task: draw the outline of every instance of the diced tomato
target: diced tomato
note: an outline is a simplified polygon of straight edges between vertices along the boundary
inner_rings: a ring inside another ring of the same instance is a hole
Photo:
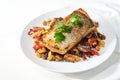
[[[91,38],[91,41],[89,42],[96,42],[97,40],[97,38]]]
[[[90,42],[82,42],[82,44],[87,44],[92,45],[94,43]]]
[[[92,56],[90,52],[86,52],[85,54],[89,57],[91,57]]]
[[[34,28],[33,32],[37,32],[39,30],[35,30]]]
[[[29,30],[28,34],[29,36],[31,32]]]
[[[32,35],[31,34],[33,31],[33,29],[31,29],[28,31],[28,35]]]
[[[99,56],[99,53],[95,50],[90,50],[91,54]]]
[[[28,35],[31,35],[31,33],[36,32],[37,32],[37,30],[31,29],[28,31]]]
[[[35,36],[35,39],[38,41],[43,38],[40,36]]]
[[[36,52],[37,50],[42,48],[43,47],[39,45],[35,45],[34,47],[33,45],[33,48]]]
[[[31,35],[31,33],[33,30],[34,29],[30,29],[28,32],[28,35]]]

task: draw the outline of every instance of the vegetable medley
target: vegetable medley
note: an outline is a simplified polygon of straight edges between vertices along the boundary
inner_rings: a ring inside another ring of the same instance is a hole
[[[105,41],[104,43],[105,37],[103,34],[99,33],[97,29],[98,25],[99,24],[95,22],[94,24],[96,27],[92,32],[85,37],[76,45],[65,54],[63,55],[58,54],[49,50],[45,47],[44,46],[42,42],[43,35],[47,33],[50,28],[48,27],[34,27],[28,31],[28,35],[32,37],[34,40],[33,46],[32,46],[35,52],[35,56],[39,58],[42,58],[46,60],[53,61],[64,61],[73,62],[77,62],[81,60],[86,60],[93,56],[97,56],[101,55],[99,53],[100,48],[105,46]],[[56,42],[59,43],[65,39],[65,36],[61,33],[64,31],[66,31],[68,33],[71,31],[72,27],[70,26],[68,26],[64,24],[62,22],[58,22],[55,29],[54,37]],[[79,26],[77,25],[82,26],[82,23],[76,21],[80,18],[80,17],[76,15],[74,15],[70,18],[69,22],[72,22],[74,25]],[[52,23],[52,19],[51,19],[47,21],[43,21],[43,25],[46,26],[50,24],[51,21]],[[67,26],[68,27],[65,27],[63,26]]]

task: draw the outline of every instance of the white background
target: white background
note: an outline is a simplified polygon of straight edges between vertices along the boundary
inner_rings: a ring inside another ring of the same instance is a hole
[[[33,63],[29,60],[24,55],[21,50],[20,43],[20,37],[23,30],[28,23],[35,18],[41,14],[54,10],[65,7],[72,4],[78,5],[83,3],[81,2],[92,2],[89,0],[0,0],[0,80],[24,80],[22,79],[31,80],[74,80],[80,80],[78,79],[85,80],[98,80],[102,79],[107,80],[120,80],[120,64],[119,53],[113,53],[116,55],[114,55],[106,61],[106,62],[102,64],[107,66],[101,66],[92,70],[93,71],[82,72],[84,73],[68,74],[62,74],[51,72],[48,71],[40,67]],[[102,3],[112,4],[116,3],[117,6],[118,6],[119,2],[120,4],[119,0],[106,0],[100,1],[102,0],[98,0],[99,3],[104,2]],[[94,6],[94,2],[97,2],[97,0],[93,0],[95,1],[92,1]],[[116,9],[120,8],[120,7],[115,7],[117,8]]]

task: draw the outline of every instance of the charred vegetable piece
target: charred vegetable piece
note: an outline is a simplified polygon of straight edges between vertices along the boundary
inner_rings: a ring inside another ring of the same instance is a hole
[[[77,45],[78,50],[82,51],[83,52],[89,52],[91,50],[91,46],[89,45],[84,45],[78,44],[78,47]]]
[[[43,54],[42,53],[42,58],[46,60],[48,56],[48,52],[47,52]]]
[[[105,40],[106,37],[104,37],[106,36],[100,33],[98,33],[98,36],[101,40]]]

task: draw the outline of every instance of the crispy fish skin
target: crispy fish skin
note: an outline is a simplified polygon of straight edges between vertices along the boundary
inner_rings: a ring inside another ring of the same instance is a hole
[[[54,21],[54,24],[50,26],[53,28],[46,34],[45,35],[43,38],[43,42],[44,46],[53,52],[55,52],[63,55],[74,46],[83,38],[88,34],[93,31],[95,27],[94,26],[93,22],[92,21],[88,15],[84,10],[80,8],[80,9],[77,10],[72,13],[64,18],[63,20],[58,20]],[[73,27],[71,31],[70,33],[63,33],[65,36],[65,40],[60,43],[56,43],[54,37],[54,32],[56,24],[60,21],[63,22],[63,23]],[[67,24],[67,22],[70,18],[72,14],[77,14],[81,17],[80,21],[83,22],[83,26],[81,27],[77,27],[76,29],[75,25],[74,27],[73,24],[68,22]]]

